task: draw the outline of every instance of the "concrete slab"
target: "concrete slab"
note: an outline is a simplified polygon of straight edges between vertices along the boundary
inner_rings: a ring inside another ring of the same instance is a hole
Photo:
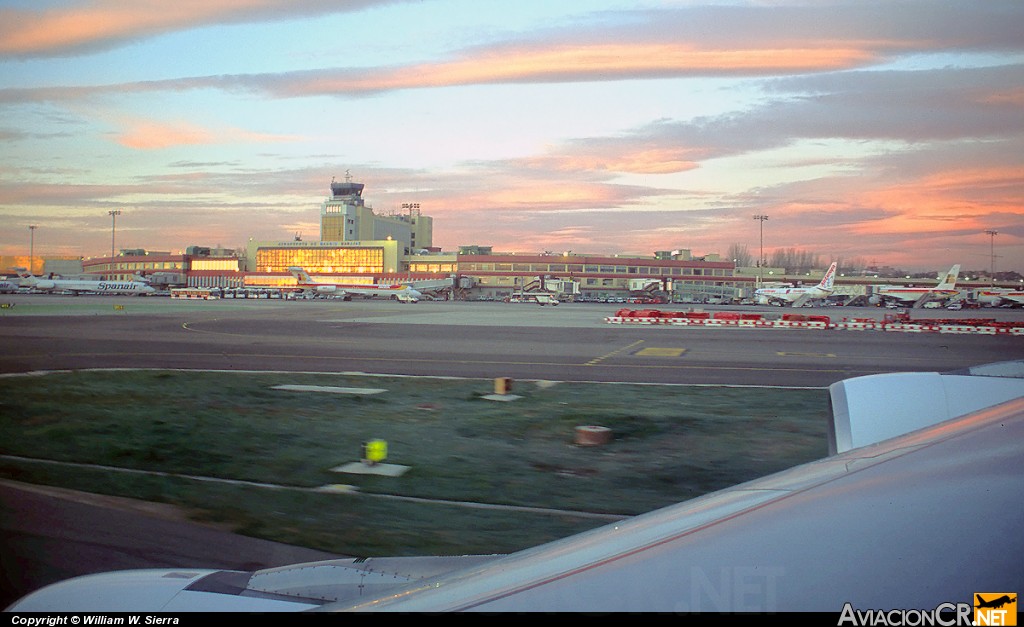
[[[376,475],[396,477],[400,476],[410,469],[410,467],[396,464],[379,464],[371,465],[360,462],[352,462],[329,469],[333,472],[339,472],[351,474]]]
[[[522,398],[522,397],[518,395],[508,394],[491,394],[481,397],[486,400],[499,401],[507,402],[508,401],[513,401]]]

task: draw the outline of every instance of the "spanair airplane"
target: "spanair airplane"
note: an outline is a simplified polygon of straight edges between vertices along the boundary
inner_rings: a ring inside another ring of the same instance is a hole
[[[809,287],[767,287],[756,290],[755,295],[761,304],[778,304],[799,307],[811,299],[821,299],[826,298],[834,292],[834,280],[838,262],[833,262],[821,280],[817,285]]]
[[[403,303],[416,303],[422,298],[422,294],[407,284],[395,284],[391,285],[379,284],[346,284],[315,281],[302,267],[289,267],[289,272],[296,278],[298,287],[305,291],[348,299],[353,294],[372,296],[382,296],[386,298],[394,298]]]
[[[84,576],[47,586],[15,602],[6,612],[141,612],[388,611],[770,613],[803,611],[841,613],[857,626],[856,615],[891,616],[891,611],[950,611],[969,618],[976,592],[1017,591],[1024,585],[1024,535],[1020,533],[1024,487],[1017,469],[1024,468],[1024,360],[978,366],[957,373],[905,372],[854,377],[831,385],[827,458],[513,554],[434,557],[364,557],[292,565],[250,572],[195,568],[133,570]]]
[[[22,279],[21,287],[27,287],[37,290],[52,292],[70,291],[75,295],[82,293],[114,294],[125,295],[139,295],[156,293],[156,289],[137,276],[133,280],[127,281],[66,279],[36,277],[32,275],[24,275]]]
[[[880,304],[886,302],[894,302],[902,304],[911,304],[915,307],[923,306],[926,302],[937,301],[945,301],[959,294],[955,287],[961,265],[957,264],[951,267],[935,288],[924,287],[908,287],[885,285],[879,285],[873,286],[874,295],[868,300],[873,304]]]

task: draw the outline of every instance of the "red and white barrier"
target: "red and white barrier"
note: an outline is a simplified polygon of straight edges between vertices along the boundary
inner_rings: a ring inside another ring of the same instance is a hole
[[[759,315],[721,312],[712,316],[706,313],[692,314],[643,310],[639,311],[619,310],[615,315],[604,318],[608,324],[686,326],[720,328],[743,328],[760,329],[769,328],[823,330],[880,331],[893,332],[1024,336],[1024,325],[997,323],[987,324],[985,320],[974,324],[957,324],[949,321],[917,322],[862,319],[844,320],[834,323],[826,316],[789,315],[779,319],[766,319]]]

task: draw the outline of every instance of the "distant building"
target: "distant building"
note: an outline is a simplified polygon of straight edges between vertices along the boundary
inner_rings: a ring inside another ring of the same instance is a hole
[[[55,272],[72,268],[77,264],[78,272],[81,272],[81,256],[67,255],[57,255],[35,252],[35,255],[8,255],[0,256],[0,275],[16,276],[20,272],[28,271],[32,274],[39,276],[49,272]]]
[[[151,281],[156,285],[184,285],[186,281],[186,273],[189,268],[189,256],[167,252],[148,251],[144,249],[122,250],[116,257],[104,256],[85,259],[81,261],[82,272],[94,276],[101,276],[105,279],[122,281],[130,280],[138,274],[149,278],[159,274],[159,279]]]
[[[384,274],[393,274],[400,271],[400,264],[405,248],[401,241],[393,240],[382,240],[320,241],[316,242],[294,241],[273,241],[265,242],[250,240],[247,250],[248,283],[276,286],[295,285],[295,279],[288,273],[288,268],[294,266],[302,267],[312,275],[320,275],[333,280],[348,278],[357,283],[371,283]]]
[[[659,259],[655,257],[619,256],[490,253],[477,255],[463,254],[458,255],[457,274],[463,287],[470,287],[475,295],[495,298],[509,295],[514,292],[549,289],[551,285],[560,285],[560,291],[582,298],[628,298],[632,293],[641,291],[694,300],[705,300],[709,298],[739,299],[748,281],[735,281],[732,262]]]
[[[611,255],[597,253],[541,252],[534,254],[495,253],[490,245],[461,245],[457,252],[444,252],[432,245],[432,218],[422,215],[418,204],[405,204],[403,214],[379,215],[363,202],[364,185],[347,178],[343,183],[331,181],[331,196],[320,205],[320,241],[285,240],[265,241],[250,240],[243,251],[205,246],[189,246],[184,254],[123,249],[118,256],[80,260],[81,272],[123,281],[141,273],[158,286],[288,288],[297,285],[288,268],[298,265],[318,280],[357,283],[385,283],[455,279],[448,297],[471,299],[501,298],[532,291],[556,292],[569,299],[620,299],[648,295],[684,302],[721,302],[748,297],[756,277],[713,254],[696,257],[687,249],[663,250],[649,254]]]
[[[488,255],[492,254],[493,250],[491,246],[467,245],[469,246],[460,246],[458,253],[460,255],[471,255],[473,256]]]

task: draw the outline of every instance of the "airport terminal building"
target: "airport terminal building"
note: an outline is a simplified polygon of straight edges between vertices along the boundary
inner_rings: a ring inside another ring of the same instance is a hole
[[[317,280],[364,284],[448,279],[450,288],[435,297],[474,300],[499,299],[523,292],[544,291],[556,293],[564,300],[612,300],[647,294],[681,302],[704,302],[740,298],[753,290],[755,275],[737,271],[734,262],[719,260],[717,256],[693,257],[688,250],[660,251],[647,256],[539,253],[535,254],[496,253],[488,246],[464,246],[448,253],[433,246],[433,219],[422,214],[417,203],[402,205],[403,213],[377,214],[363,199],[364,184],[347,180],[343,182],[331,181],[330,195],[320,206],[320,240],[248,241],[245,250],[221,250],[197,246],[190,247],[185,254],[155,253],[139,250],[122,250],[117,256],[83,259],[82,273],[126,280],[138,272],[152,278],[157,285],[199,287],[288,289],[297,283],[287,268],[302,266]]]

